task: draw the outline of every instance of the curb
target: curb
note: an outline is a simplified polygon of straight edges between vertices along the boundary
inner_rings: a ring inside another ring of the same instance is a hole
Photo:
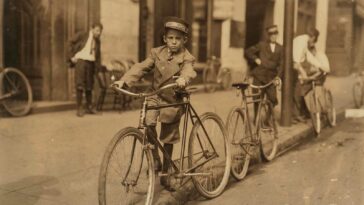
[[[297,134],[294,135],[288,139],[278,144],[278,151],[277,156],[283,155],[283,154],[296,146],[297,146],[303,141],[312,137],[316,134],[311,124],[309,127],[301,132]],[[336,114],[336,122],[337,124],[345,120],[345,108],[339,108]],[[352,107],[351,103],[348,107]],[[325,125],[324,128],[325,128],[329,125]]]

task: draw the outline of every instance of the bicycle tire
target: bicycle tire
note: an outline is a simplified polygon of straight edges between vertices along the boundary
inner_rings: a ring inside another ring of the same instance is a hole
[[[273,108],[272,104],[268,101],[261,103],[261,108],[259,114],[259,118],[260,120],[258,126],[258,131],[260,142],[260,150],[261,156],[264,161],[268,162],[274,159],[276,155],[278,146],[278,133],[276,121],[274,117]]]
[[[153,200],[155,180],[154,171],[154,164],[152,154],[150,149],[144,149],[142,142],[143,137],[143,133],[135,128],[129,127],[123,129],[117,133],[107,146],[101,165],[99,176],[98,193],[100,205],[129,204],[140,204],[151,205]],[[135,186],[128,186],[124,185],[125,180],[120,183],[121,179],[125,177],[121,172],[125,172],[129,169],[125,166],[130,165],[128,175],[136,174],[130,182],[132,183],[136,181]],[[133,154],[133,158],[125,156],[121,159],[118,156],[120,152],[127,153],[128,149],[132,149],[129,153],[134,153]],[[117,166],[120,170],[117,171],[110,161],[110,160],[116,156],[117,160]],[[148,185],[139,187],[138,185],[141,179],[146,179]],[[119,163],[119,160],[132,159],[135,160],[128,163]],[[113,176],[108,172],[115,171],[117,175],[114,180],[110,179]],[[118,146],[120,143],[124,143],[125,147],[118,152]],[[116,203],[113,202],[114,197],[115,197],[121,200]],[[131,137],[130,139],[132,144],[127,144],[127,137]],[[144,169],[143,164],[146,158],[146,168]],[[134,162],[140,158],[141,162]],[[112,188],[118,189],[115,192]],[[126,195],[123,195],[123,191],[125,191]],[[142,154],[139,157],[138,153]]]
[[[193,173],[206,173],[211,174],[208,176],[198,176],[196,175],[192,176],[193,183],[200,194],[206,198],[214,198],[220,195],[224,190],[227,184],[229,178],[231,162],[230,149],[228,142],[226,130],[222,120],[215,113],[207,112],[200,116],[200,121],[197,120],[192,129],[189,140],[188,155],[188,163],[190,168],[197,165],[197,162],[204,163],[202,166],[194,168]],[[213,145],[217,153],[217,158],[207,161],[199,161],[204,158],[206,159],[216,154],[212,149],[209,139],[213,141]],[[208,120],[212,122],[213,127],[211,128]],[[212,137],[211,133],[216,134],[220,134]],[[208,138],[204,131],[208,132]],[[217,128],[219,130],[211,129],[213,128]],[[206,171],[201,169],[206,168]],[[210,185],[213,187],[206,187]],[[200,126],[202,122],[203,126]]]
[[[250,161],[251,157],[251,138],[247,129],[248,123],[246,119],[246,115],[244,115],[243,109],[239,107],[233,107],[230,111],[226,121],[226,125],[231,152],[231,175],[237,180],[242,180],[247,174]],[[238,123],[241,122],[241,124]]]
[[[321,114],[320,112],[316,112],[314,113],[310,113],[311,118],[313,127],[315,132],[317,135],[320,134],[321,130]]]
[[[226,90],[230,88],[231,88],[232,77],[231,72],[229,68],[220,68],[220,69],[217,76],[217,83],[221,85],[222,89]]]
[[[210,92],[208,93],[215,92],[216,90],[216,81],[217,75],[215,69],[207,67],[203,70],[203,80],[205,92]]]
[[[363,105],[364,95],[363,91],[364,87],[362,83],[360,82],[355,82],[353,86],[353,96],[355,107],[355,108],[359,108]]]
[[[325,90],[325,115],[329,125],[332,127],[334,127],[336,124],[336,108],[335,110],[332,94],[330,90]]]
[[[17,117],[24,116],[30,112],[33,100],[33,96],[31,87],[29,82],[25,75],[22,72],[15,68],[5,68],[3,72],[2,72],[0,76],[1,89],[0,91],[2,96],[8,93],[13,92],[18,93],[11,97],[3,99],[2,103],[6,111],[12,116]],[[19,87],[14,91],[14,87]]]

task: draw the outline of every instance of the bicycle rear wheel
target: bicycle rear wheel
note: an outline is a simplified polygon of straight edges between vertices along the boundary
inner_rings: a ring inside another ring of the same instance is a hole
[[[275,156],[277,151],[278,143],[278,138],[277,133],[278,135],[277,127],[273,112],[273,108],[272,104],[268,101],[266,102],[261,104],[261,108],[259,114],[260,121],[259,122],[258,132],[260,140],[260,149],[263,160],[267,161],[271,161]]]
[[[0,83],[1,82],[1,96],[10,95],[9,97],[5,97],[2,101],[4,108],[13,116],[23,116],[29,113],[33,99],[32,91],[28,80],[24,74],[18,70],[14,68],[6,68],[1,75]]]
[[[210,68],[208,67],[203,70],[203,79],[204,87],[206,92],[214,92],[216,89],[216,82],[217,76],[216,72],[214,68]]]
[[[252,146],[251,138],[248,131],[248,121],[242,109],[238,107],[233,107],[230,112],[227,119],[226,124],[228,135],[231,151],[232,162],[231,163],[231,173],[233,177],[237,180],[242,180],[246,175],[248,170],[249,164],[251,158]]]
[[[98,192],[100,205],[117,205],[142,204],[148,205],[152,204],[154,189],[155,178],[154,175],[154,166],[151,151],[150,149],[145,149],[142,143],[143,135],[138,129],[129,127],[121,130],[116,135],[109,144],[104,155],[100,171]]]
[[[325,114],[329,124],[332,127],[336,125],[336,111],[334,106],[332,94],[330,90],[326,90],[325,93]]]
[[[201,195],[207,198],[212,198],[216,197],[222,193],[228,181],[230,172],[231,160],[230,151],[226,131],[222,121],[215,113],[205,113],[200,118],[201,122],[197,120],[193,127],[189,139],[188,156],[189,168],[194,168],[192,177],[194,185]]]
[[[356,108],[360,108],[363,104],[364,92],[363,94],[364,90],[364,87],[361,82],[355,82],[353,86],[353,95],[354,103]]]

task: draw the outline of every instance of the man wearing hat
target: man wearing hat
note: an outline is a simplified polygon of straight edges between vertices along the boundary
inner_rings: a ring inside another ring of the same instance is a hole
[[[281,45],[277,43],[278,29],[276,25],[271,25],[266,28],[266,32],[268,39],[257,44],[249,48],[244,52],[249,61],[255,62],[256,66],[251,72],[251,74],[253,77],[253,84],[258,85],[263,85],[268,83],[277,77],[281,77],[282,71],[283,50]],[[275,85],[271,85],[264,90],[266,93],[269,100],[275,107],[278,103]],[[255,113],[257,113],[258,103],[254,103]]]
[[[195,59],[184,46],[188,39],[188,24],[182,19],[175,17],[168,17],[164,24],[163,46],[158,47],[151,49],[150,55],[142,62],[134,64],[131,68],[120,80],[114,83],[119,87],[130,87],[142,77],[149,72],[153,72],[152,90],[156,90],[165,85],[176,82],[179,87],[185,87],[192,79],[196,77],[196,73],[193,67]],[[164,148],[169,156],[172,157],[173,149],[173,144],[178,143],[180,139],[179,127],[180,119],[184,112],[182,106],[166,108],[158,110],[149,110],[146,115],[147,135],[150,143],[156,145],[157,135],[156,128],[157,118],[161,123],[160,141],[164,143]],[[180,102],[182,99],[176,96],[172,89],[151,97],[147,99],[148,105],[156,105]],[[165,157],[163,160],[163,168],[161,162],[159,155],[157,146],[153,146],[156,147],[152,150],[157,170],[156,171],[162,170],[163,172],[167,172],[170,165]],[[168,191],[175,191],[168,182],[166,177],[161,177],[161,183]],[[175,80],[173,76],[179,76]]]

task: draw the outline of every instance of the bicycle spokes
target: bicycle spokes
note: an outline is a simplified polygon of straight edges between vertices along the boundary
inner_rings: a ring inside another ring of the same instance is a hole
[[[109,168],[107,172],[107,179],[106,188],[108,196],[106,196],[108,204],[140,204],[137,202],[142,202],[141,205],[145,202],[144,198],[148,191],[149,187],[149,174],[153,174],[148,169],[148,164],[146,163],[143,146],[137,139],[131,136],[126,136],[123,140],[123,146],[116,146],[110,158],[109,163]]]

